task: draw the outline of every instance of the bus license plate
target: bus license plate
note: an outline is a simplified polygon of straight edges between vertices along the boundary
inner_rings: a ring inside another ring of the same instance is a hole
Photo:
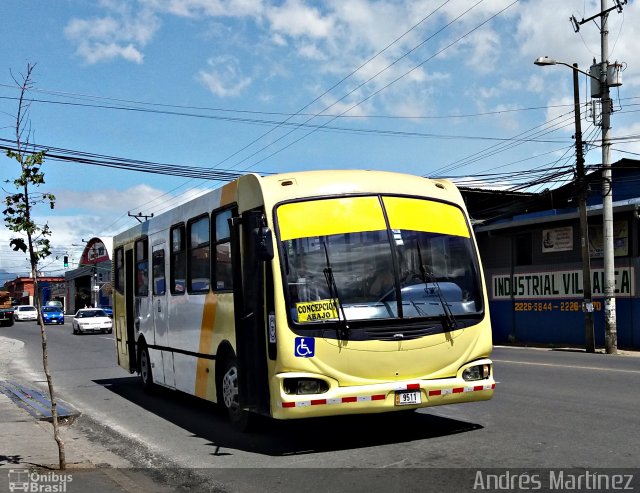
[[[415,405],[421,403],[421,398],[420,391],[397,391],[395,395],[395,406],[410,405]]]

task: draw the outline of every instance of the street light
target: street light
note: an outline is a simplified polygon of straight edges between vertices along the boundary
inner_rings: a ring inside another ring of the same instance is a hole
[[[582,307],[584,314],[585,346],[586,351],[591,353],[595,352],[592,294],[588,228],[588,222],[586,204],[587,189],[585,180],[584,161],[581,126],[578,72],[582,73],[590,77],[591,75],[579,69],[577,64],[570,65],[547,57],[539,57],[533,63],[538,66],[563,65],[572,69],[573,74],[575,128],[576,156],[576,179],[578,191],[581,238],[581,246],[583,277],[583,303]]]
[[[589,73],[578,68],[578,65],[576,64],[571,65],[567,63],[553,59],[547,56],[542,57],[538,57],[534,62],[535,65],[542,66],[559,65],[563,65],[583,74],[598,81],[600,80]]]

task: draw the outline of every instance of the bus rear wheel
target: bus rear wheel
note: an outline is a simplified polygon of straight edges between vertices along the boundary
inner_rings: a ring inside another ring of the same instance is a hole
[[[146,392],[151,392],[154,386],[153,381],[153,377],[150,359],[148,350],[145,344],[140,350],[139,363],[139,373],[142,380],[143,386]]]
[[[239,397],[238,363],[235,357],[228,357],[224,365],[220,383],[221,395],[221,401],[229,417],[232,426],[239,431],[243,432],[251,430],[255,418],[252,413],[240,408]]]

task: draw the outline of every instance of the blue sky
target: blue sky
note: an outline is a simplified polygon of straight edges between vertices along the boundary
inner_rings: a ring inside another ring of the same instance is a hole
[[[490,0],[278,0],[3,0],[0,4],[2,57],[0,61],[0,139],[13,140],[18,91],[11,74],[19,79],[29,62],[35,65],[29,117],[32,143],[48,147],[177,166],[217,169],[226,172],[272,173],[311,169],[363,168],[400,171],[435,177],[450,176],[463,185],[514,187],[526,181],[523,171],[573,165],[573,119],[571,71],[565,67],[535,67],[533,59],[544,54],[588,70],[593,58],[600,58],[599,26],[589,21],[575,34],[568,17],[587,18],[601,10],[599,0],[536,1]],[[135,224],[127,212],[157,213],[221,182],[138,172],[48,159],[45,166],[46,184],[41,190],[57,195],[55,210],[37,209],[38,218],[52,227],[54,256],[41,265],[45,273],[60,274],[64,253],[78,261],[81,240],[96,236],[108,237]],[[640,13],[635,1],[609,16],[610,61],[626,62],[622,87],[612,90],[616,112],[612,117],[613,137],[634,137],[640,133],[635,111],[640,69],[633,52],[640,40]],[[0,227],[0,271],[26,272],[26,258],[9,250],[10,231]],[[599,129],[585,116],[583,134],[596,145],[588,147],[587,163],[600,163]],[[632,138],[614,144],[613,160],[638,157],[640,145]],[[17,176],[16,163],[1,155],[1,181]],[[588,100],[588,81],[580,78],[582,101]],[[533,191],[557,185],[551,182],[533,187]]]

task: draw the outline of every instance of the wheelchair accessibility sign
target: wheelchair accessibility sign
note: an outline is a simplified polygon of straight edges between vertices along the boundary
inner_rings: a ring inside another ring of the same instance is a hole
[[[295,348],[294,353],[296,357],[303,357],[307,358],[315,356],[315,338],[299,337],[295,337]]]

